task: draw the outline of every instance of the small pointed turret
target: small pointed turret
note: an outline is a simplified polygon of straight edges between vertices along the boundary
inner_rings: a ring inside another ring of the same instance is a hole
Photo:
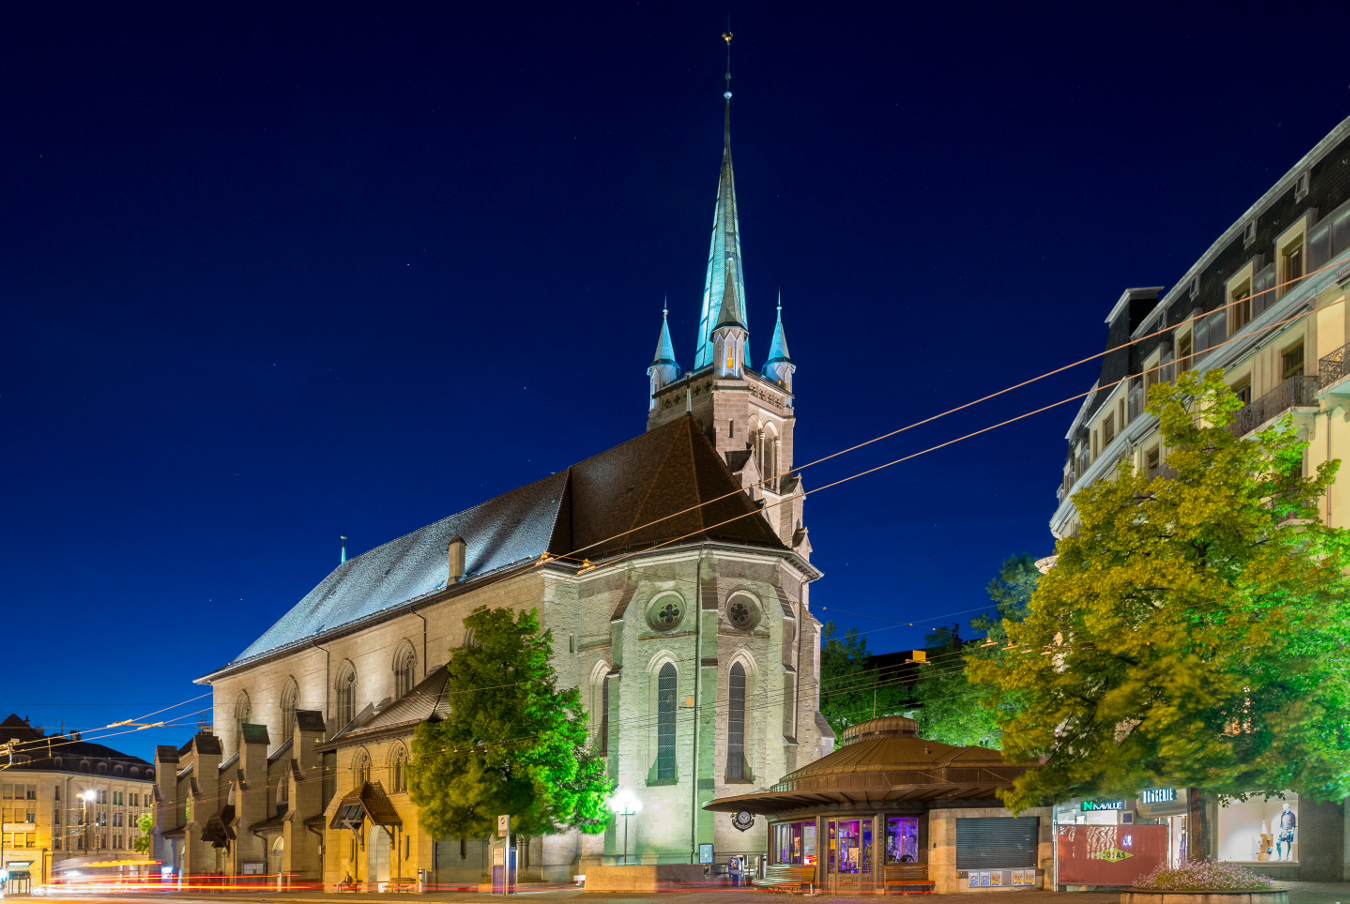
[[[655,396],[658,391],[676,380],[681,372],[676,360],[667,320],[668,307],[663,307],[663,320],[654,359],[647,370],[650,380],[650,388],[651,396],[649,410],[656,406]]]
[[[781,316],[781,289],[777,307],[777,319],[767,359],[765,363],[764,375],[789,391],[792,392],[792,376],[795,371],[795,365],[791,360],[786,341]]]
[[[719,376],[740,376],[746,364],[747,330],[744,324],[744,314],[737,288],[735,261],[728,261],[725,284],[719,320],[713,333],[714,369]]]

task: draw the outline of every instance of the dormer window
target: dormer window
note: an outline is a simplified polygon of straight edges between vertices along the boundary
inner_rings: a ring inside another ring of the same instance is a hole
[[[1197,297],[1199,293],[1199,275],[1197,274],[1191,278],[1188,292],[1189,298],[1193,299]]]
[[[1295,181],[1295,201],[1300,201],[1308,195],[1310,188],[1310,171],[1306,170],[1298,176]]]
[[[1244,249],[1249,247],[1256,242],[1256,220],[1254,219],[1246,224],[1243,234],[1243,243]]]

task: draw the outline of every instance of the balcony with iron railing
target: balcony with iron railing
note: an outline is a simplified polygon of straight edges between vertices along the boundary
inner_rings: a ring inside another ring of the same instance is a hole
[[[1324,356],[1319,361],[1318,370],[1319,390],[1320,394],[1339,395],[1350,395],[1350,381],[1345,380],[1350,374],[1350,344],[1347,344]]]
[[[1243,437],[1281,415],[1298,408],[1316,408],[1319,389],[1319,378],[1301,375],[1288,378],[1271,391],[1245,406],[1236,413],[1235,419],[1228,429],[1234,436]]]

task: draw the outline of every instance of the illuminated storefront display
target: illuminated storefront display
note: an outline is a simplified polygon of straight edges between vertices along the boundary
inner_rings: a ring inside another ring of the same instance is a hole
[[[919,856],[918,833],[918,818],[894,817],[887,820],[887,863],[918,863]]]
[[[1281,796],[1255,795],[1244,801],[1236,800],[1218,808],[1217,835],[1219,860],[1259,863],[1276,862],[1293,864],[1299,861],[1298,794],[1286,792]]]
[[[817,861],[817,829],[814,821],[805,822],[783,823],[774,826],[777,857],[776,862],[786,864],[815,865]]]

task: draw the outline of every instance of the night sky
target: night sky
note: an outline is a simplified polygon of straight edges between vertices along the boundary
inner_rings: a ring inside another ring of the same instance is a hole
[[[191,680],[228,662],[337,565],[342,532],[353,555],[622,442],[645,429],[647,378],[666,292],[680,365],[691,366],[721,149],[726,4],[641,2],[621,4],[8,4],[0,14],[0,430],[4,480],[0,599],[5,624],[0,706],[50,728],[94,728],[203,694]],[[796,373],[799,465],[1102,349],[1105,316],[1125,286],[1172,285],[1211,242],[1350,110],[1350,74],[1315,37],[1344,32],[1345,7],[1301,5],[1297,42],[1274,40],[1289,26],[1269,4],[1196,7],[899,4],[847,9],[733,2],[733,136],[753,363],[765,359],[779,286]],[[917,646],[926,628],[965,619],[987,603],[983,588],[1008,554],[1051,552],[1049,529],[1073,404],[808,497],[806,519],[823,579],[811,591],[816,614],[865,631],[877,651]],[[803,472],[809,489],[1090,388],[1096,363]],[[184,727],[108,739],[140,756],[191,733]]]

